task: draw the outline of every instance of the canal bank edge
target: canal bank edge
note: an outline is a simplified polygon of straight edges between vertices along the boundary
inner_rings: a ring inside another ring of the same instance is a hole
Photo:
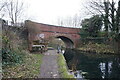
[[[84,52],[88,52],[92,53],[90,52],[94,53],[107,54],[114,54],[117,55],[115,54],[119,55],[119,52],[116,52],[114,48],[113,50],[114,45],[112,48],[111,45],[105,44],[101,44],[89,42],[90,43],[85,44],[78,48],[76,49],[81,51]]]
[[[64,54],[58,54],[58,63],[59,73],[61,78],[70,78],[67,80],[71,79],[69,80],[76,80],[74,77],[74,75],[68,73],[68,71],[66,61],[63,55]]]
[[[79,51],[85,53],[83,52],[87,53],[85,52],[89,53],[93,53],[102,54],[115,55],[120,55],[119,53],[106,52],[98,52],[94,50],[95,51],[91,50],[87,50],[77,49],[73,49]]]

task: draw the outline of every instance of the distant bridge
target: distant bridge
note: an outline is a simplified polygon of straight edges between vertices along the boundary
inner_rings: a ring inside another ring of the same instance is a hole
[[[53,38],[60,38],[65,44],[67,48],[74,48],[78,47],[79,43],[80,35],[78,34],[80,31],[80,29],[78,28],[71,28],[59,26],[50,25],[41,23],[38,23],[27,20],[26,22],[25,20],[25,26],[27,27],[28,31],[29,48],[30,50],[34,40],[39,40],[40,38],[40,37],[48,41],[49,41]]]

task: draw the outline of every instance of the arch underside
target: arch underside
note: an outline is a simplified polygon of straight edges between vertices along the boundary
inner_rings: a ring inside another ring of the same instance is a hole
[[[70,49],[74,48],[74,44],[72,40],[66,37],[62,36],[59,36],[55,38],[60,38],[65,44],[67,49],[68,48],[72,48]]]

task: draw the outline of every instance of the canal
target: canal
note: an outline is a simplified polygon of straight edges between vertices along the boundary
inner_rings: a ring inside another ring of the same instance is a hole
[[[93,53],[89,53],[81,52],[76,50],[66,49],[64,54],[65,60],[66,58],[67,65],[70,71],[71,70],[73,73],[74,71],[74,76],[77,78],[91,79],[96,78],[102,79],[109,78],[117,78],[117,79],[119,78],[120,80],[120,56],[116,55],[101,54]]]

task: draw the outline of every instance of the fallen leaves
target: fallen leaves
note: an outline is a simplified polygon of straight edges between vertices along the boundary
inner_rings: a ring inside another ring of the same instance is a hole
[[[13,65],[11,66],[7,65],[9,66],[4,66],[3,69],[3,74],[2,72],[3,78],[36,78],[38,75],[40,71],[40,66],[42,58],[42,54],[26,54],[25,59],[24,57],[24,62],[21,64]]]

